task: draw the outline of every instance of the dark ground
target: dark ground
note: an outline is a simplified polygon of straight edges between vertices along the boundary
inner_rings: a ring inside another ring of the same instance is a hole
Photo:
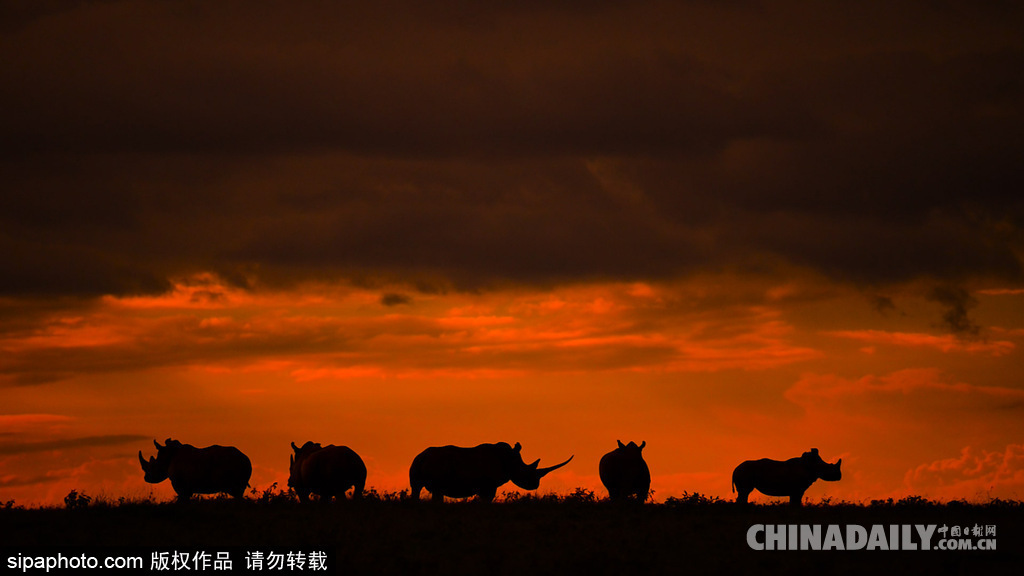
[[[916,500],[868,505],[818,505],[795,509],[782,505],[753,506],[744,510],[729,502],[714,502],[695,495],[665,504],[621,505],[570,497],[527,498],[489,505],[475,502],[437,504],[393,499],[371,498],[355,502],[299,504],[283,497],[254,498],[244,502],[217,499],[191,502],[185,505],[145,503],[95,503],[69,508],[31,509],[0,509],[0,531],[3,551],[27,554],[39,546],[81,548],[95,555],[133,547],[211,551],[223,546],[243,550],[332,550],[340,574],[705,574],[798,574],[802,573],[859,574],[885,567],[885,573],[997,575],[1024,566],[1024,503],[997,501],[980,506],[961,503],[938,504]],[[997,551],[754,551],[747,546],[746,533],[752,524],[858,524],[869,528],[876,524],[996,525]]]

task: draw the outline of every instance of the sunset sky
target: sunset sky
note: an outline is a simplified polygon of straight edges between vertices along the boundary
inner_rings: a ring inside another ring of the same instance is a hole
[[[521,442],[526,461],[573,462],[543,479],[541,492],[601,488],[597,462],[617,441],[644,441],[656,500],[695,491],[731,500],[731,470],[744,459],[794,457],[815,446],[828,462],[843,458],[843,480],[812,486],[807,497],[857,501],[914,495],[938,499],[1024,498],[1024,9],[1016,2],[355,2],[13,1],[0,4],[0,504],[58,504],[72,488],[94,496],[172,498],[171,486],[144,484],[136,453],[155,454],[152,439],[237,446],[251,457],[256,489],[286,482],[290,441],[346,444],[361,455],[377,490],[408,489],[408,464],[428,445]]]

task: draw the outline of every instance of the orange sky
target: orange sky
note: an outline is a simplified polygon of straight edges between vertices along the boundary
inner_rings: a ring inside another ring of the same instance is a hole
[[[153,454],[152,439],[236,445],[253,459],[256,488],[284,481],[290,441],[346,444],[361,454],[378,489],[404,489],[412,458],[428,445],[521,442],[527,461],[573,462],[544,479],[542,490],[598,489],[597,460],[619,440],[645,442],[657,500],[689,490],[730,499],[730,471],[744,459],[794,457],[815,446],[827,461],[843,458],[844,480],[812,487],[810,494],[860,501],[913,494],[936,498],[1024,497],[1024,360],[1024,163],[1024,10],[1019,3],[961,2],[620,2],[371,2],[50,0],[0,3],[0,302],[0,502],[57,503],[73,488],[94,496],[170,496],[170,486],[145,486],[136,453]]]
[[[290,441],[348,444],[368,462],[369,484],[385,490],[407,489],[407,470],[413,456],[428,445],[523,442],[525,458],[554,463],[575,454],[572,464],[546,478],[541,490],[566,491],[580,485],[601,492],[596,462],[620,440],[644,441],[658,500],[689,490],[730,499],[730,470],[742,460],[761,457],[788,458],[816,446],[829,462],[843,457],[844,480],[815,486],[809,495],[858,501],[915,494],[936,498],[1020,498],[1024,487],[1024,454],[1018,418],[1024,390],[1005,384],[1017,376],[1024,333],[1024,293],[976,292],[983,335],[968,340],[941,334],[929,325],[940,310],[908,287],[884,316],[861,294],[830,288],[809,277],[780,286],[762,278],[721,275],[670,283],[591,283],[546,290],[509,289],[482,294],[413,295],[396,287],[386,307],[379,291],[340,285],[310,285],[287,291],[241,291],[206,273],[181,281],[167,295],[102,299],[85,311],[47,313],[29,330],[0,342],[7,355],[3,405],[19,409],[1,417],[8,440],[0,457],[3,497],[22,503],[57,503],[72,489],[103,496],[171,496],[170,486],[145,486],[134,454],[153,452],[151,440],[172,437],[197,445],[233,444],[254,460],[253,486],[261,489],[286,479]],[[45,378],[60,367],[60,384],[17,385],[19,379]]]

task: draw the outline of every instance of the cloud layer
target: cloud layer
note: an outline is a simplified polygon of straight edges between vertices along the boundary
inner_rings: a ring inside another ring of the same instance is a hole
[[[594,279],[630,280],[677,277],[712,270],[808,269],[840,281],[874,286],[925,277],[953,285],[978,280],[1020,283],[1024,205],[1010,190],[1024,187],[1017,151],[1023,148],[1021,10],[1010,7],[923,4],[907,10],[780,3],[765,11],[746,3],[635,3],[577,8],[571,3],[498,7],[476,3],[301,7],[269,2],[205,4],[115,1],[83,3],[47,2],[34,9],[11,9],[0,32],[0,99],[5,193],[0,201],[0,294],[87,296],[163,292],[178,278],[209,270],[242,285],[347,278],[367,282],[398,278],[430,291],[443,287],[475,290],[506,283],[540,285]]]
[[[968,446],[963,448],[959,456],[946,458],[923,464],[907,472],[905,482],[908,488],[918,493],[929,492],[941,498],[956,498],[969,493],[981,498],[994,497],[1020,499],[1024,493],[1024,445],[1010,444],[1000,451],[979,450]]]
[[[0,362],[0,385],[38,385],[84,375],[103,375],[192,366],[247,368],[270,363],[301,381],[325,378],[341,379],[356,376],[495,375],[601,371],[711,372],[728,369],[762,370],[820,357],[818,350],[792,342],[793,328],[768,306],[732,301],[705,310],[697,304],[737,297],[721,294],[701,297],[647,284],[575,286],[543,293],[525,292],[476,297],[470,304],[459,294],[424,296],[416,302],[401,294],[360,289],[313,289],[257,294],[221,284],[211,276],[181,282],[165,297],[103,298],[90,311],[71,316],[59,314],[40,319],[30,330],[0,330],[0,346],[9,353]]]

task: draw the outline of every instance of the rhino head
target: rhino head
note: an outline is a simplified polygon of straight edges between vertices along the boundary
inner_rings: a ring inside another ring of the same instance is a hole
[[[510,472],[510,479],[517,486],[526,490],[534,490],[539,488],[540,480],[549,473],[568,464],[572,460],[573,456],[564,462],[554,466],[545,468],[539,468],[539,459],[528,465],[523,460],[521,454],[521,444],[517,442],[505,455],[507,468]]]
[[[837,481],[841,479],[842,475],[840,467],[841,467],[842,458],[833,464],[825,462],[820,456],[817,448],[812,448],[811,451],[803,453],[801,460],[807,469],[817,478],[828,481]]]
[[[292,441],[291,446],[294,452],[290,457],[290,462],[288,486],[294,489],[300,494],[301,499],[303,495],[302,490],[303,483],[302,478],[302,464],[308,456],[322,449],[321,444],[308,441],[300,448]]]
[[[166,440],[164,447],[154,440],[154,444],[157,449],[157,455],[155,458],[151,456],[148,460],[144,459],[141,450],[138,452],[140,463],[144,472],[144,480],[149,483],[160,483],[168,478],[170,464],[181,445],[181,443],[170,438]]]

